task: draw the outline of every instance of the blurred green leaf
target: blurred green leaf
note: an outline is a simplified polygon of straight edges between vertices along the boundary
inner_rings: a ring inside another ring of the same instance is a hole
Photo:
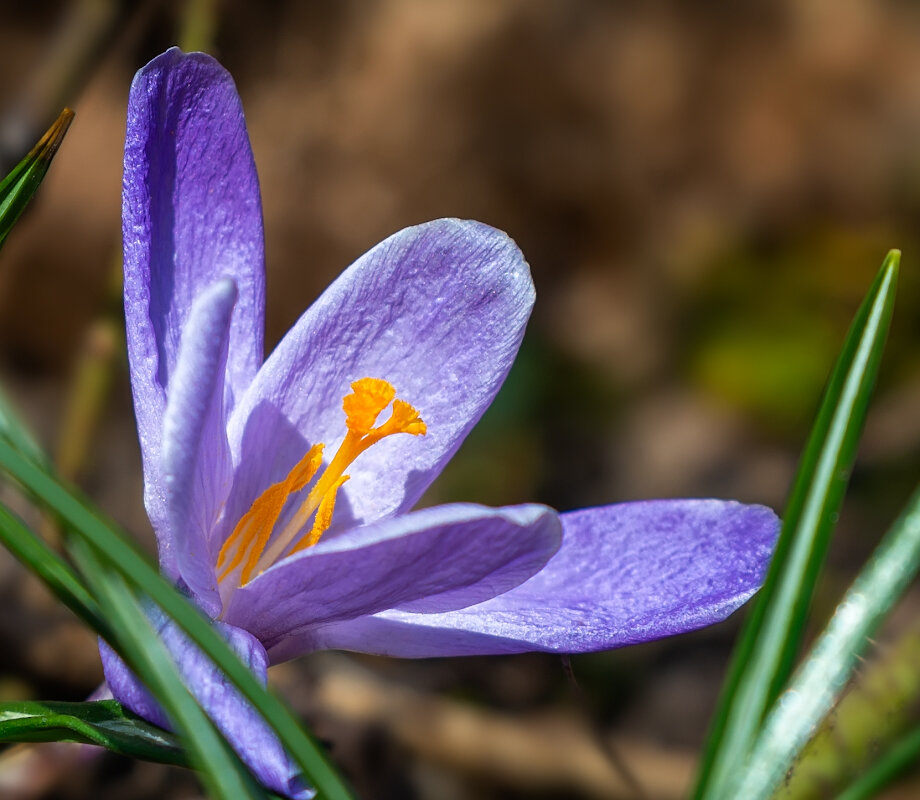
[[[112,632],[108,641],[156,698],[168,715],[209,793],[221,800],[235,800],[241,798],[260,800],[265,794],[184,685],[168,651],[157,635],[140,606],[137,598],[123,578],[111,565],[103,562],[85,540],[74,540],[72,551],[99,604]]]
[[[836,796],[846,787],[860,778],[916,725],[917,704],[920,697],[920,621],[916,621],[893,641],[881,647],[867,646],[867,657],[852,675],[839,699],[813,732],[786,774],[775,796],[779,800],[810,800],[818,796]]]
[[[92,570],[99,561],[99,551],[89,551],[81,543],[84,539],[98,547],[99,535],[106,543],[121,542],[115,551],[127,557],[130,567],[124,571],[130,576],[140,570],[147,582],[171,599],[173,612],[180,608],[180,616],[200,634],[202,630],[216,640],[210,643],[217,656],[206,646],[202,647],[253,702],[252,694],[262,697],[254,705],[268,705],[273,716],[265,715],[269,724],[276,728],[274,719],[287,717],[288,725],[284,736],[278,735],[292,753],[293,749],[285,740],[285,735],[309,755],[308,763],[323,762],[312,771],[320,773],[317,780],[309,770],[304,769],[305,778],[319,788],[326,787],[325,797],[346,798],[351,797],[331,767],[323,761],[323,755],[281,703],[264,689],[197,611],[166,582],[159,575],[124,537],[110,528],[83,503],[60,485],[52,475],[45,456],[11,407],[0,403],[0,452],[5,453],[8,459],[0,458],[0,463],[14,462],[20,470],[9,470],[9,475],[33,498],[48,505],[74,533],[84,533],[78,540],[71,539],[69,548],[73,554],[75,547],[81,561]],[[20,561],[46,583],[53,593],[116,649],[133,668],[137,654],[123,651],[125,628],[121,639],[110,623],[112,615],[103,611],[71,567],[4,505],[0,502],[0,539]],[[119,590],[111,586],[112,578],[100,586],[98,573],[84,573],[97,588],[110,592]],[[105,570],[118,572],[121,562],[104,560]],[[51,503],[41,489],[50,490],[57,503]],[[90,536],[77,526],[81,523],[90,527]],[[168,670],[179,680],[171,661]],[[132,649],[133,635],[128,641],[128,650]],[[300,743],[307,740],[306,749]]]
[[[174,735],[148,723],[125,709],[114,700],[91,702],[50,702],[28,701],[0,702],[0,743],[25,742],[72,741],[99,745],[120,754],[157,762],[184,766],[188,766],[188,758]]]
[[[107,636],[110,629],[101,614],[98,606],[70,565],[54,551],[32,531],[4,504],[0,503],[0,542],[24,565],[40,578],[58,599],[65,603],[75,614],[100,635]]]
[[[915,766],[920,758],[920,725],[904,736],[893,746],[868,770],[857,780],[837,796],[837,800],[868,800],[873,797],[892,780],[907,768]]]
[[[229,678],[275,730],[281,741],[300,767],[307,781],[329,800],[346,800],[352,796],[319,747],[306,733],[284,704],[261,685],[202,614],[162,577],[127,537],[101,518],[73,492],[65,488],[50,474],[21,454],[7,441],[0,439],[0,467],[27,491],[59,516],[68,529],[71,548],[85,541],[91,545],[94,552],[89,555],[81,548],[81,559],[101,559],[107,570],[123,576],[172,617]],[[104,608],[103,618],[111,624],[110,611]],[[94,577],[82,570],[87,579]]]
[[[0,741],[83,741],[104,746],[126,755],[178,764],[194,763],[212,794],[220,798],[261,798],[266,796],[216,731],[199,706],[184,687],[174,664],[120,576],[100,564],[81,540],[75,547],[93,593],[88,592],[69,565],[0,503],[0,540],[79,616],[107,640],[148,686],[174,720],[191,753],[177,752],[175,742],[167,753],[163,748],[168,734],[144,723],[146,730],[132,729],[124,719],[115,720],[113,711],[102,712],[97,704],[19,703],[0,705]]]
[[[27,427],[22,421],[18,413],[4,392],[0,390],[0,437],[5,438],[11,443],[13,447],[32,461],[47,470],[51,468],[49,459],[38,444]]]
[[[770,570],[736,646],[707,743],[693,798],[737,798],[734,784],[746,772],[739,766],[745,763],[764,716],[790,674],[801,640],[809,605],[850,474],[892,316],[900,253],[889,252],[875,281],[855,317],[829,381],[793,485]]]
[[[69,109],[64,109],[53,124],[27,155],[0,183],[0,247],[41,183],[74,117],[74,112]]]
[[[739,796],[754,799],[768,797],[782,780],[797,754],[813,734],[822,717],[830,710],[851,674],[870,637],[903,592],[920,567],[920,491],[918,491],[847,592],[831,620],[791,682],[780,703],[771,711],[757,740],[743,774]]]

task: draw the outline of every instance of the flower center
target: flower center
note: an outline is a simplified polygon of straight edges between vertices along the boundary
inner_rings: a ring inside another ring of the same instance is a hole
[[[372,378],[364,378],[351,384],[352,392],[343,398],[343,407],[346,417],[347,433],[333,459],[319,477],[299,507],[281,531],[272,538],[275,525],[290,496],[304,489],[313,479],[322,463],[324,444],[314,444],[282,481],[269,486],[256,500],[239,521],[221,549],[217,561],[219,583],[242,565],[239,580],[241,586],[269,567],[288,550],[288,555],[313,546],[331,524],[338,489],[350,477],[343,472],[360,454],[385,437],[398,433],[425,435],[428,429],[412,405],[395,398],[395,389],[388,381]],[[390,418],[375,428],[377,417],[393,401]],[[309,532],[302,534],[312,516],[314,521]]]

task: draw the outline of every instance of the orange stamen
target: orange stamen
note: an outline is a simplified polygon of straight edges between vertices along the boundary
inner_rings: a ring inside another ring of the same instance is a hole
[[[263,571],[282,555],[315,515],[310,531],[297,540],[289,553],[298,552],[316,544],[331,524],[338,490],[349,477],[343,472],[360,454],[385,437],[397,433],[425,435],[428,428],[413,406],[395,397],[395,388],[382,379],[364,378],[351,383],[352,392],[343,398],[347,432],[335,456],[317,480],[304,501],[281,531],[273,538],[274,528],[290,495],[303,489],[314,478],[322,461],[323,444],[314,445],[282,482],[274,484],[264,491],[238,523],[218,554],[217,567],[222,570],[217,581],[222,581],[241,564],[240,585],[245,585],[255,573]],[[378,416],[392,401],[392,412],[386,422],[374,428]],[[233,556],[225,568],[224,563],[235,548]]]
[[[300,539],[291,550],[290,554],[306,549],[316,544],[331,524],[338,490],[340,486],[346,482],[350,476],[344,475],[337,480],[323,497],[318,507],[311,532]]]
[[[395,390],[393,386],[384,380],[371,378],[364,378],[351,384],[353,392],[343,397],[343,409],[346,415],[346,424],[349,430],[361,435],[366,433],[371,429],[379,415],[395,397]]]
[[[217,560],[218,569],[222,567],[231,549],[236,546],[234,557],[218,577],[220,582],[240,564],[253,542],[255,547],[244,565],[241,575],[241,584],[248,582],[253,569],[290,494],[304,488],[313,478],[322,462],[324,445],[320,443],[311,447],[283,480],[269,487],[253,503],[249,510],[240,520],[222,547]]]

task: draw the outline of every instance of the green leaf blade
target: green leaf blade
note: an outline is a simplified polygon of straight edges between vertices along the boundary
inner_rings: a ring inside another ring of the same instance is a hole
[[[791,672],[803,634],[807,611],[849,478],[892,317],[900,257],[898,250],[889,252],[848,333],[829,382],[794,481],[773,560],[764,585],[758,595],[735,650],[704,753],[701,769],[693,795],[695,799],[737,798],[732,785],[748,755],[767,710]]]
[[[192,755],[187,754],[177,744],[167,745],[172,736],[123,712],[116,716],[111,708],[94,703],[77,704],[32,702],[0,705],[0,741],[75,741],[103,746],[121,753],[149,760],[197,767],[212,795],[219,798],[262,798],[266,796],[222,739],[182,683],[177,670],[121,577],[102,565],[81,540],[74,549],[92,590],[92,594],[80,583],[72,568],[0,503],[0,538],[48,587],[111,644],[157,696],[184,733]]]
[[[327,800],[350,800],[352,796],[342,779],[323,754],[319,745],[309,737],[283,702],[259,683],[203,615],[165,580],[128,539],[99,517],[51,475],[21,453],[7,441],[0,439],[0,467],[31,494],[61,518],[73,539],[88,542],[110,569],[116,570],[154,602],[183,629],[228,677],[274,729],[282,743],[301,769],[306,780]]]
[[[113,631],[113,636],[109,643],[154,695],[168,715],[209,793],[220,800],[264,800],[266,794],[258,785],[185,686],[170,655],[143,612],[136,597],[122,576],[101,560],[90,543],[79,541],[73,543],[72,551],[89,583]]]
[[[798,671],[782,699],[770,713],[752,751],[739,791],[753,800],[769,797],[782,780],[796,756],[809,739],[823,716],[832,708],[837,696],[843,689],[869,639],[920,568],[920,492],[917,492],[847,592],[832,618]]]
[[[97,604],[72,568],[39,537],[33,532],[4,504],[0,501],[0,542],[22,563],[41,579],[56,597],[66,605],[82,620],[100,635],[107,636],[109,629]]]
[[[916,727],[902,738],[893,746],[868,770],[857,780],[837,796],[837,800],[868,800],[873,797],[903,771],[915,765],[920,757],[920,727]]]
[[[69,109],[64,109],[53,124],[27,155],[0,183],[0,246],[1,248],[9,233],[40,185],[74,117],[74,112]]]
[[[188,757],[175,736],[154,726],[129,712],[114,700],[75,703],[65,702],[16,701],[0,703],[0,743],[70,741],[99,745],[119,754],[151,761],[189,767]]]

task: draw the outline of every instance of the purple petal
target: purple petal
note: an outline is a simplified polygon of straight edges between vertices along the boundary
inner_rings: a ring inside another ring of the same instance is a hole
[[[466,504],[452,504],[421,510],[353,530],[287,558],[235,592],[223,617],[230,623],[247,629],[268,645],[303,627],[360,616],[398,606],[427,611],[439,611],[467,606],[504,592],[526,580],[543,566],[558,549],[562,530],[556,513],[545,506],[529,505],[494,509]]]
[[[231,317],[237,295],[235,285],[229,280],[222,280],[202,292],[193,304],[185,328],[171,383],[164,417],[162,455],[169,529],[159,540],[160,550],[172,548],[170,556],[161,559],[175,564],[179,574],[208,616],[216,617],[221,609],[214,568],[218,545],[211,549],[210,534],[215,528],[231,485],[233,472],[226,435],[224,408],[224,378]]]
[[[237,752],[241,759],[265,786],[295,800],[305,800],[314,796],[314,792],[306,786],[298,770],[275,735],[249,703],[238,692],[233,685],[189,639],[174,622],[167,620],[159,610],[150,613],[157,631],[173,658],[186,685]],[[171,729],[168,718],[144,686],[106,643],[100,640],[100,649],[106,682],[117,700],[138,715],[163,728]],[[246,631],[221,623],[214,623],[234,651],[262,683],[266,682],[268,660],[264,649],[259,642]]]
[[[528,651],[585,652],[614,648],[693,630],[722,620],[746,601],[761,586],[779,527],[778,518],[766,507],[713,500],[662,500],[622,504],[562,514],[564,535],[562,547],[546,568],[521,586],[493,599],[459,611],[437,614],[414,614],[403,611],[389,611],[347,623],[332,625],[270,649],[272,664],[306,649],[337,648],[406,657],[507,653]]]
[[[528,267],[516,245],[505,234],[477,222],[443,219],[403,230],[376,246],[346,270],[299,320],[268,359],[231,419],[230,439],[236,462],[241,465],[230,515],[238,518],[269,482],[280,479],[312,443],[321,442],[335,449],[346,432],[342,401],[352,381],[365,377],[383,378],[396,386],[397,396],[416,406],[429,427],[427,436],[396,435],[384,440],[363,454],[348,471],[352,479],[344,486],[337,521],[359,524],[411,508],[491,402],[516,355],[535,296]]]
[[[231,404],[246,389],[262,360],[264,288],[262,219],[258,183],[239,99],[231,77],[215,60],[203,54],[185,54],[174,48],[150,62],[134,77],[129,100],[123,183],[123,214],[126,327],[133,393],[145,473],[145,501],[153,525],[159,534],[167,523],[161,469],[161,434],[168,387],[175,368],[181,334],[196,295],[223,276],[233,278],[240,294],[232,319],[227,366],[228,399]],[[174,574],[174,565],[165,564],[167,573]]]

